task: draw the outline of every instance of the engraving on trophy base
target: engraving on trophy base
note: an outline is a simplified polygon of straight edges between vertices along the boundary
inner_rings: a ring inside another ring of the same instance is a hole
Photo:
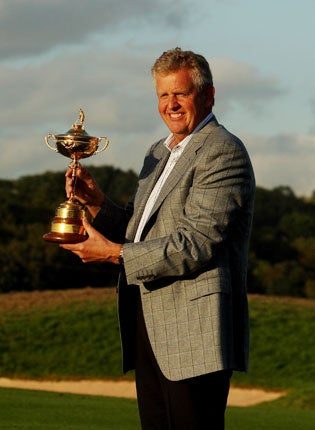
[[[51,224],[51,231],[43,236],[44,241],[59,243],[77,243],[85,241],[88,237],[88,236],[83,226],[81,219],[70,219],[54,218]]]

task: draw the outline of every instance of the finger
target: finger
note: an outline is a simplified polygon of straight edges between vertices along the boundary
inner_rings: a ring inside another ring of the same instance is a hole
[[[72,193],[73,189],[73,179],[70,177],[66,176],[65,187],[67,197],[69,198]]]
[[[92,176],[88,170],[88,169],[84,167],[81,165],[78,166],[76,173],[77,177],[84,181],[88,180],[92,178]]]
[[[66,172],[65,175],[66,178],[69,179],[67,178],[72,178],[72,172],[74,170],[70,167],[69,167]]]
[[[82,221],[84,229],[85,229],[89,236],[92,236],[90,235],[96,232],[96,231],[92,226],[89,221],[87,217],[84,217]]]

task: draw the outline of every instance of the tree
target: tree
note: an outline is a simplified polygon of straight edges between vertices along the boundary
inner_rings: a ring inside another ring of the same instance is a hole
[[[45,242],[42,238],[43,234],[49,231],[51,219],[54,217],[56,208],[66,200],[64,185],[64,172],[47,172],[40,175],[27,176],[16,180],[0,180],[0,197],[1,201],[0,212],[0,292],[19,290],[78,288],[89,285],[93,287],[115,285],[119,270],[113,265],[83,264],[79,258],[56,245]],[[248,291],[252,293],[315,297],[315,199],[298,198],[289,187],[282,186],[269,190],[257,186],[248,268]],[[95,167],[87,166],[108,197],[123,207],[133,195],[137,185],[137,175],[131,170],[125,172],[110,166]]]

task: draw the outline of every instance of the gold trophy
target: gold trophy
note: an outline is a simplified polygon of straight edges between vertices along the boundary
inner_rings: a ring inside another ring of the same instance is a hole
[[[84,123],[85,115],[81,108],[78,119],[73,125],[71,129],[64,134],[54,135],[49,133],[45,138],[45,142],[50,149],[72,159],[69,167],[72,167],[73,190],[69,199],[59,205],[55,212],[55,216],[51,223],[51,231],[43,236],[44,241],[58,243],[78,243],[87,240],[87,234],[83,226],[82,221],[85,215],[85,209],[83,205],[75,199],[76,178],[76,172],[82,158],[86,158],[101,152],[107,148],[109,141],[106,137],[93,137],[88,135],[84,129]],[[53,139],[55,146],[52,146],[48,140]],[[103,146],[98,150],[99,144],[103,139]]]

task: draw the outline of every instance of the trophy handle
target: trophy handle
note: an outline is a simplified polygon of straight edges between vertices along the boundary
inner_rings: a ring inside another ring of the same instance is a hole
[[[48,147],[52,150],[56,152],[58,152],[58,149],[55,147],[51,146],[50,142],[49,144],[49,139],[54,137],[55,136],[51,134],[47,134],[49,135],[45,136],[45,141]]]
[[[94,152],[94,155],[103,151],[108,147],[109,143],[109,139],[106,137],[100,137],[99,140],[100,143],[103,139],[103,147],[99,149]]]

